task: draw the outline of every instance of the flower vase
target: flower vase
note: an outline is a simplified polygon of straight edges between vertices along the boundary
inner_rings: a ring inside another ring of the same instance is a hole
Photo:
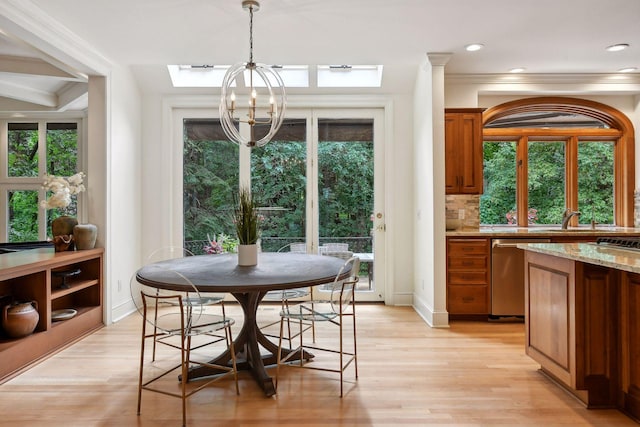
[[[97,226],[93,224],[77,224],[73,229],[73,233],[75,245],[77,250],[81,250],[94,249],[97,237]]]
[[[238,248],[238,266],[253,266],[257,265],[258,253],[258,245],[256,244],[247,245],[239,244],[237,250]]]
[[[53,219],[51,223],[51,229],[55,247],[55,251],[58,252],[69,250],[74,250],[73,237],[74,228],[78,223],[76,218],[68,216],[60,216],[60,217]]]

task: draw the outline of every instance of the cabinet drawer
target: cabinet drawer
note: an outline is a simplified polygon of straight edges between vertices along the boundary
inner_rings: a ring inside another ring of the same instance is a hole
[[[488,265],[488,260],[486,256],[455,257],[449,256],[448,259],[448,270],[486,270]]]
[[[482,255],[488,255],[489,249],[489,241],[486,239],[477,239],[475,240],[470,239],[466,240],[450,240],[448,243],[448,255],[453,256]]]
[[[484,285],[468,285],[466,286],[448,286],[447,291],[447,309],[450,314],[489,314],[488,286]]]
[[[447,281],[448,285],[459,285],[476,284],[480,284],[484,285],[488,284],[488,274],[486,270],[481,271],[449,271]]]

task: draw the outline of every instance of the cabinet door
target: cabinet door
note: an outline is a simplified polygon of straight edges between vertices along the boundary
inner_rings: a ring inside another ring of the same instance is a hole
[[[622,303],[621,312],[622,316],[621,339],[622,371],[621,380],[623,399],[623,406],[625,410],[636,418],[640,418],[640,313],[640,274],[625,273],[622,283],[622,296],[620,300]]]
[[[448,109],[445,115],[445,190],[447,194],[481,194],[483,189],[482,120],[482,109],[470,109],[459,111]]]
[[[460,192],[459,181],[459,168],[457,158],[457,151],[458,151],[456,142],[459,138],[458,133],[458,116],[455,114],[445,114],[445,188],[446,194],[456,194]]]

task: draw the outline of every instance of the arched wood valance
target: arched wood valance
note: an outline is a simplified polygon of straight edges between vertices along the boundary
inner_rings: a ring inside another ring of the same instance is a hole
[[[533,97],[512,101],[495,106],[486,110],[483,114],[483,126],[496,120],[507,116],[521,113],[546,111],[579,114],[596,119],[606,124],[611,128],[633,135],[633,126],[630,120],[620,111],[605,104],[593,101],[576,98],[562,97]]]

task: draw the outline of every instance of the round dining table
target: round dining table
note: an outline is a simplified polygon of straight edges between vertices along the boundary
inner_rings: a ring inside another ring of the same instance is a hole
[[[238,363],[238,369],[245,369],[250,371],[267,396],[274,396],[275,388],[272,378],[267,374],[265,366],[276,364],[277,345],[263,334],[257,324],[257,309],[266,292],[274,290],[282,290],[319,285],[333,282],[340,273],[339,281],[350,276],[350,266],[341,271],[345,261],[336,257],[296,253],[276,253],[264,252],[258,254],[258,263],[254,266],[238,266],[237,261],[237,254],[202,255],[171,259],[144,266],[137,271],[136,276],[139,282],[148,286],[166,290],[187,291],[191,289],[193,284],[201,293],[231,293],[242,308],[244,316],[242,328],[234,340]],[[190,370],[188,380],[192,380],[217,374],[212,368],[200,366]],[[226,365],[230,363],[231,357],[228,351],[216,357],[211,363]],[[260,345],[266,350],[266,354],[261,354]],[[310,358],[314,356],[305,354],[298,357]],[[185,277],[189,283],[185,283]]]

